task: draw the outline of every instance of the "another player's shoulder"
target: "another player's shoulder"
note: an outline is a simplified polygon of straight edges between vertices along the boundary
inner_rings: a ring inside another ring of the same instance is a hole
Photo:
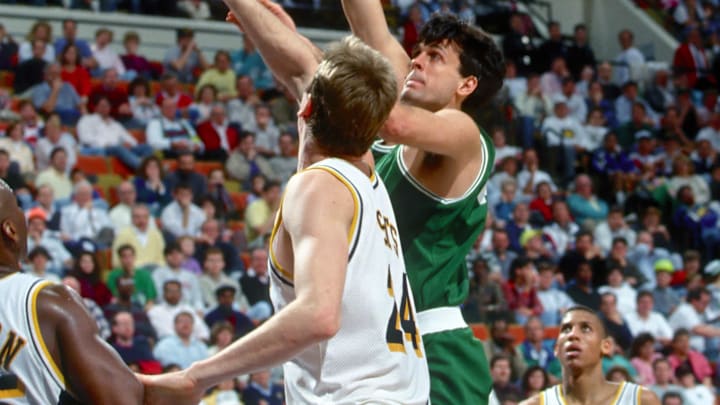
[[[539,393],[521,402],[520,401],[520,405],[539,405],[543,404],[542,397],[543,393]]]

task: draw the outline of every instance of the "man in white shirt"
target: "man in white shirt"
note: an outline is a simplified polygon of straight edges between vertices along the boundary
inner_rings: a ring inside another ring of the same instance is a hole
[[[691,333],[690,341],[690,345],[692,349],[700,352],[704,352],[706,348],[706,338],[715,338],[720,337],[720,328],[706,324],[705,312],[711,301],[711,296],[708,290],[701,287],[689,291],[686,298],[687,302],[680,304],[670,317],[669,322],[674,331],[682,328],[687,330]]]
[[[255,92],[253,80],[250,76],[244,75],[238,77],[236,81],[237,98],[228,101],[227,112],[229,119],[232,123],[240,124],[242,128],[255,128],[255,123],[254,107],[260,101]]]
[[[575,238],[580,228],[573,220],[566,202],[562,201],[556,201],[552,203],[553,222],[543,227],[542,231],[550,240],[554,248],[553,250],[557,257],[562,257],[566,252],[574,247]]]
[[[162,100],[161,109],[161,116],[148,122],[146,130],[147,143],[155,150],[163,151],[165,157],[175,157],[181,152],[189,151],[197,154],[203,150],[203,144],[192,125],[184,119],[176,118],[177,108],[176,101],[170,98],[166,98]]]
[[[654,300],[652,291],[643,291],[637,294],[637,301],[636,310],[625,314],[625,319],[634,338],[642,333],[649,333],[658,341],[663,345],[667,345],[671,342],[673,335],[673,331],[664,316],[657,312],[653,311]]]
[[[627,242],[628,246],[635,246],[636,236],[635,231],[630,228],[624,220],[622,207],[613,207],[609,212],[607,220],[599,223],[593,232],[596,243],[602,250],[604,255],[607,255],[610,251],[612,247],[612,243],[615,238],[624,238]]]
[[[83,181],[76,184],[74,190],[74,202],[61,210],[61,222],[60,224],[62,237],[66,242],[73,242],[77,243],[84,239],[98,243],[97,239],[103,229],[112,229],[112,224],[106,210],[100,207],[94,206],[92,196],[93,189],[89,182]]]
[[[633,78],[633,69],[636,69],[645,63],[645,56],[633,45],[634,37],[633,32],[627,29],[625,29],[619,32],[618,37],[619,43],[622,50],[616,57],[615,61],[618,65],[615,70],[616,75],[615,82],[619,84],[623,84]]]
[[[576,119],[579,123],[584,124],[586,121],[588,112],[587,103],[584,98],[576,92],[576,84],[572,77],[565,77],[562,82],[562,95],[565,96],[570,113],[570,115]]]
[[[107,69],[115,69],[120,76],[125,75],[126,71],[125,67],[121,59],[115,51],[110,46],[113,39],[113,32],[106,28],[101,28],[96,31],[95,38],[95,43],[91,47],[93,57],[96,62],[95,68],[100,71],[103,71]]]
[[[246,128],[250,131],[255,133],[256,137],[255,142],[257,151],[264,156],[270,157],[279,154],[279,149],[278,142],[280,135],[280,130],[275,124],[272,118],[270,108],[264,104],[260,104],[255,107],[255,126]]]
[[[536,186],[542,182],[546,182],[550,185],[553,192],[557,191],[557,188],[549,174],[544,171],[539,169],[539,161],[537,153],[534,149],[526,149],[523,153],[523,170],[518,173],[517,177],[518,187],[524,195],[531,199],[534,198],[535,190]]]
[[[124,181],[116,188],[119,201],[109,212],[109,216],[113,224],[115,231],[119,231],[125,227],[131,225],[131,211],[136,202],[136,191],[132,182],[128,181]]]
[[[174,242],[165,247],[164,254],[167,265],[156,269],[152,272],[152,277],[158,291],[163,291],[166,281],[175,280],[181,284],[182,292],[181,304],[191,306],[195,312],[204,312],[204,305],[202,295],[197,275],[181,267],[185,258],[178,244]],[[159,297],[159,302],[164,302],[164,293],[163,297]]]
[[[571,116],[567,100],[564,95],[559,94],[554,97],[554,115],[546,118],[543,122],[541,130],[546,140],[550,152],[556,155],[549,157],[551,162],[559,163],[558,169],[561,169],[562,179],[569,182],[575,175],[575,170],[576,150],[582,149],[586,142],[587,137],[584,127],[575,117]]]
[[[88,155],[108,155],[117,157],[130,168],[137,169],[143,159],[153,153],[152,147],[145,144],[138,144],[137,140],[118,122],[111,115],[111,104],[109,99],[103,95],[96,99],[95,113],[82,116],[77,125],[78,138],[81,144],[81,153]]]
[[[538,265],[539,278],[537,294],[538,298],[542,304],[543,311],[540,317],[545,325],[552,326],[559,325],[562,316],[565,310],[573,306],[574,302],[565,292],[553,286],[555,278],[555,269],[553,265],[549,264]]]
[[[200,235],[201,226],[205,222],[206,218],[205,212],[199,207],[192,203],[193,199],[193,195],[192,190],[188,184],[181,183],[175,186],[174,193],[174,201],[164,208],[161,215],[161,220],[164,230],[176,238],[187,236],[196,237]]]
[[[181,302],[183,293],[182,284],[177,280],[172,279],[165,282],[163,286],[163,298],[162,303],[158,303],[148,310],[148,317],[153,327],[156,331],[159,339],[169,336],[174,334],[174,320],[176,315],[182,312],[187,312],[192,314],[194,319],[193,338],[205,341],[209,340],[209,331],[207,326],[204,321],[193,308],[188,305]]]
[[[695,141],[707,140],[712,144],[714,151],[720,152],[720,112],[717,111],[712,114],[707,126],[703,128],[699,131]]]

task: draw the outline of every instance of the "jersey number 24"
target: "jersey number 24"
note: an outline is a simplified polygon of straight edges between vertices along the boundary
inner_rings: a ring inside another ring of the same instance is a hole
[[[393,298],[393,308],[388,323],[386,334],[386,340],[390,351],[406,353],[404,340],[411,342],[416,355],[421,359],[423,355],[420,342],[420,332],[416,326],[415,317],[415,312],[410,298],[407,278],[406,274],[403,274],[403,289],[399,311],[394,298],[395,297],[391,275],[389,267],[388,269],[387,286],[389,295]]]

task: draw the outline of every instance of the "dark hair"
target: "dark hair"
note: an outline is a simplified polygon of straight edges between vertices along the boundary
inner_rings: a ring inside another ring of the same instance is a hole
[[[159,169],[159,175],[161,179],[164,178],[164,171],[162,162],[156,155],[151,155],[142,160],[142,161],[136,172],[136,176],[143,179],[147,180],[146,170],[148,166],[151,162],[155,162]]]
[[[675,371],[675,374],[676,378],[681,378],[689,374],[693,376],[695,381],[697,382],[697,380],[689,363],[687,362],[683,362],[685,363],[680,364]]]
[[[28,255],[28,259],[32,261],[36,257],[40,255],[44,255],[47,260],[52,260],[52,258],[50,254],[46,248],[42,246],[37,246],[31,250]]]
[[[592,241],[594,241],[594,237],[593,233],[590,232],[585,230],[581,230],[576,234],[575,239],[576,241],[583,237],[590,237]]]
[[[648,296],[654,299],[653,293],[651,291],[647,290],[639,291],[635,301],[639,301],[642,298]]]
[[[76,256],[74,265],[70,275],[74,277],[79,280],[88,280],[93,285],[101,282],[100,273],[101,271],[99,263],[95,254],[91,252],[87,251],[82,251]],[[92,261],[93,265],[93,270],[91,274],[85,274],[80,268],[80,264],[82,257],[86,255],[90,257]]]
[[[574,31],[577,32],[579,30],[586,30],[587,32],[587,27],[586,25],[582,23],[579,23],[574,26]]]
[[[167,256],[175,252],[180,252],[182,251],[179,244],[175,241],[171,242],[172,243],[167,244],[163,251],[164,256]]]
[[[690,337],[690,332],[685,328],[678,328],[673,335],[672,342],[673,343],[675,343],[676,340],[683,336]]]
[[[164,280],[163,287],[163,292],[167,286],[171,284],[173,284],[177,285],[182,291],[182,284],[178,279],[172,278],[165,281]]]
[[[502,354],[497,354],[492,357],[490,361],[490,368],[492,369],[497,362],[503,360],[508,361],[508,362],[511,366],[512,364],[511,358],[508,355],[504,354],[500,353]]]
[[[582,305],[574,305],[566,310],[565,315],[564,313],[563,318],[572,312],[578,311],[587,313],[593,316],[597,321],[600,326],[601,335],[603,338],[607,338],[609,336],[606,328],[604,323],[600,317],[597,312],[589,307]]]
[[[517,270],[531,264],[531,262],[528,258],[524,256],[520,256],[513,260],[510,265],[509,274],[509,279],[513,282],[515,279]]]
[[[269,191],[273,188],[279,188],[282,186],[281,185],[278,181],[272,180],[270,180],[266,182],[263,188],[263,191],[264,193]]]
[[[642,333],[635,337],[632,343],[630,350],[630,358],[636,357],[640,357],[640,351],[644,345],[649,342],[654,343],[656,339],[649,333]]]
[[[144,88],[147,96],[151,96],[151,89],[148,81],[142,77],[137,77],[131,81],[128,86],[128,95],[132,96],[134,93],[135,88],[139,86]]]
[[[541,390],[549,387],[549,377],[547,372],[542,366],[536,365],[528,368],[523,375],[521,381],[521,388],[524,393],[528,394],[530,390],[529,383],[531,375],[538,371],[542,373],[544,381],[543,387],[541,387]]]
[[[611,246],[615,246],[617,243],[621,243],[625,245],[626,246],[628,246],[628,241],[625,239],[627,238],[621,237],[620,236],[618,237],[613,238]]]
[[[9,158],[9,152],[5,149],[0,149],[0,156],[3,156]]]
[[[698,288],[691,289],[687,294],[687,301],[688,303],[699,300],[704,295],[710,295],[710,291],[703,287],[696,287]]]
[[[614,366],[607,371],[606,375],[606,379],[609,379],[610,376],[615,373],[619,373],[623,375],[626,382],[632,382],[633,380],[631,376],[626,368],[622,366]]]
[[[124,251],[128,250],[132,251],[133,254],[137,253],[136,252],[135,248],[132,245],[128,244],[122,244],[124,245],[120,245],[116,250],[116,254],[117,252],[118,256],[121,256]]]
[[[427,45],[441,43],[447,40],[459,48],[459,57],[460,61],[459,72],[463,77],[473,76],[477,77],[477,87],[474,92],[465,99],[462,104],[462,110],[473,116],[476,109],[493,99],[502,86],[505,70],[505,65],[503,55],[491,37],[480,29],[464,22],[453,15],[436,15],[427,22],[420,32],[418,42]]]
[[[207,260],[208,256],[213,255],[219,255],[223,257],[224,260],[224,255],[222,250],[216,247],[211,247],[206,250],[204,255],[203,258],[203,263]]]
[[[62,50],[59,58],[59,62],[62,67],[65,63],[65,57],[70,48],[75,48],[76,52],[75,64],[78,66],[82,65],[81,64],[81,57],[80,52],[77,46],[74,42],[71,42],[66,44]]]
[[[180,189],[192,191],[192,187],[190,183],[188,182],[179,182],[176,186],[175,184],[174,192],[176,192],[180,190]]]
[[[196,99],[196,101],[200,101],[201,97],[202,94],[205,89],[209,89],[212,91],[214,99],[217,100],[218,92],[218,90],[216,86],[212,84],[208,83],[203,85],[197,90]]]
[[[62,146],[58,146],[54,148],[53,148],[50,154],[50,160],[52,160],[55,158],[56,154],[61,152],[66,154],[67,156],[67,151]]]
[[[226,321],[222,321],[220,322],[216,322],[212,327],[210,333],[210,345],[217,345],[217,339],[220,333],[225,330],[229,331],[233,336],[234,339],[235,335],[235,330],[233,326],[230,322]]]

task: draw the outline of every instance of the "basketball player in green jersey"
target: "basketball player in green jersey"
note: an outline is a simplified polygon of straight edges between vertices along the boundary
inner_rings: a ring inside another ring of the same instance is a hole
[[[395,212],[408,275],[415,298],[418,314],[418,326],[424,340],[431,379],[431,400],[433,404],[487,404],[491,385],[487,361],[481,345],[463,319],[459,307],[468,296],[468,273],[464,259],[484,226],[487,208],[484,189],[494,163],[494,149],[489,136],[480,130],[470,115],[485,102],[491,100],[501,87],[504,74],[504,62],[500,51],[488,35],[450,16],[435,16],[423,28],[411,60],[387,28],[380,0],[342,0],[344,11],[354,34],[387,57],[395,68],[401,95],[381,133],[385,146],[380,148],[385,155],[377,160],[376,167],[390,194]]]

